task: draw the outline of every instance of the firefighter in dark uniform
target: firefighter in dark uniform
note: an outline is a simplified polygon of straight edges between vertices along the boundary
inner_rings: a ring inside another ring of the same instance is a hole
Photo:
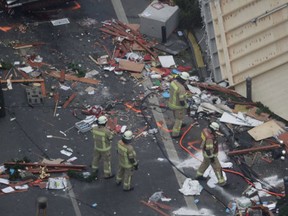
[[[127,130],[123,135],[121,140],[119,141],[117,146],[117,150],[119,161],[119,166],[118,171],[116,177],[116,185],[120,185],[123,180],[123,190],[126,191],[130,191],[134,189],[131,185],[132,178],[134,170],[138,170],[138,162],[136,159],[136,153],[134,150],[133,146],[130,144],[133,138],[133,134],[131,130]]]
[[[184,117],[187,111],[188,105],[186,101],[188,95],[185,88],[185,83],[189,78],[189,74],[186,72],[181,72],[176,78],[176,79],[171,82],[169,91],[170,95],[168,103],[168,107],[173,111],[174,118],[175,118],[173,127],[172,132],[172,137],[175,138],[179,137]]]
[[[215,122],[212,122],[209,126],[208,128],[204,128],[201,133],[202,143],[203,161],[197,171],[196,175],[196,179],[201,180],[205,179],[203,176],[205,170],[209,167],[210,163],[212,167],[218,180],[218,185],[223,186],[227,183],[224,177],[222,172],[222,168],[217,156],[218,156],[218,145],[216,137],[216,133],[219,129],[219,124]]]
[[[104,177],[104,178],[108,179],[113,177],[111,169],[111,140],[113,139],[114,135],[106,126],[106,124],[108,120],[105,116],[100,116],[98,119],[98,127],[96,127],[92,129],[92,133],[94,140],[94,154],[92,164],[92,168],[93,172],[97,175],[99,167],[100,160],[103,159]]]

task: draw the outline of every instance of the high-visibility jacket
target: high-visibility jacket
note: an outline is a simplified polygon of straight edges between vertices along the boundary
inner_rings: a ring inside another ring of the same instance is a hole
[[[218,154],[218,144],[216,138],[212,132],[209,128],[204,128],[201,133],[202,142],[202,146],[203,152],[204,157],[212,158],[217,156]]]
[[[173,80],[170,85],[170,97],[168,103],[169,108],[174,109],[179,109],[188,108],[188,103],[187,105],[186,100],[187,94],[186,96],[186,91],[183,85],[176,80]],[[180,103],[180,101],[184,101],[185,103],[185,105],[183,107]]]
[[[119,165],[122,167],[126,168],[130,168],[134,167],[137,163],[136,158],[136,153],[134,150],[133,146],[129,144],[125,144],[121,139],[118,143],[117,147],[117,151],[119,156]]]
[[[94,140],[94,149],[98,150],[99,151],[107,151],[111,149],[111,145],[110,140],[114,139],[113,138],[113,134],[110,130],[105,127],[97,127],[92,129],[92,133]]]

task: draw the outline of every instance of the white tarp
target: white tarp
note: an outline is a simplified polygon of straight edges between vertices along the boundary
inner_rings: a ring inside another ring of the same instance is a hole
[[[193,180],[190,178],[186,178],[183,184],[181,189],[178,190],[185,195],[200,195],[200,191],[201,192],[203,188],[200,184],[199,181],[195,180]]]

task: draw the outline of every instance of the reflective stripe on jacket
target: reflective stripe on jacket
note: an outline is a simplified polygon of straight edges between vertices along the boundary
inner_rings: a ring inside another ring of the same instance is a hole
[[[218,154],[218,144],[216,139],[211,130],[207,128],[204,128],[201,133],[202,142],[203,148],[203,153],[204,157],[213,158],[211,157],[216,157]],[[208,150],[210,153],[210,155],[207,154]]]
[[[131,168],[137,163],[136,160],[136,152],[135,152],[133,147],[132,146],[128,144],[124,144],[122,140],[121,139],[118,143],[117,148],[118,146],[119,161],[119,165],[122,167],[127,168]],[[135,163],[131,163],[129,159],[134,159]]]
[[[107,151],[111,149],[110,139],[111,141],[113,138],[113,133],[108,129],[104,127],[99,127],[101,128],[94,128],[92,129],[92,133],[94,140],[94,148],[99,151]]]
[[[186,102],[186,91],[183,85],[176,80],[175,80],[171,82],[170,87],[170,97],[168,103],[169,108],[174,109],[180,109],[187,108],[188,106]],[[185,106],[182,106],[180,103],[180,101],[184,101],[185,102]]]

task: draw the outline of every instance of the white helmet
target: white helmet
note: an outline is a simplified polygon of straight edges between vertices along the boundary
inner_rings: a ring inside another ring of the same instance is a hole
[[[218,123],[214,122],[213,121],[210,125],[210,127],[216,131],[218,131],[220,126],[219,125]]]
[[[188,80],[190,76],[189,73],[185,72],[181,72],[180,77],[184,80]]]
[[[106,116],[100,116],[98,119],[98,124],[103,125],[106,123],[107,123],[108,120]]]
[[[133,134],[131,130],[128,130],[124,132],[123,137],[123,138],[127,140],[131,140],[133,138]]]

